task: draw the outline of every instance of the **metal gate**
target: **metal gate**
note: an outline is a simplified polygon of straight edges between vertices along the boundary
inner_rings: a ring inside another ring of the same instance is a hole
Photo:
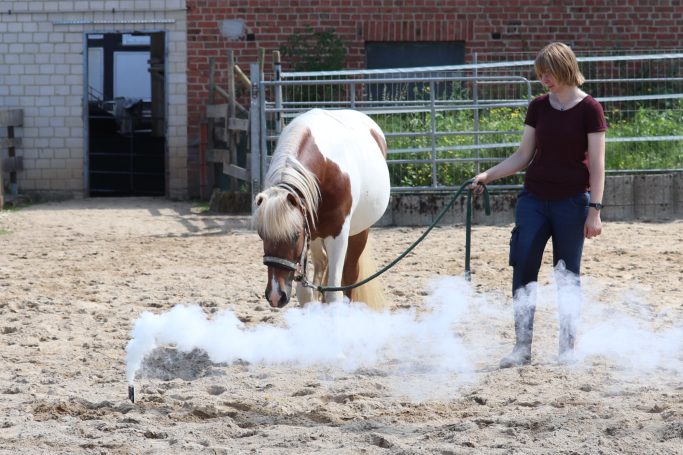
[[[384,129],[389,148],[388,160],[393,192],[450,191],[471,176],[510,155],[519,145],[527,105],[532,98],[543,92],[543,88],[533,74],[533,60],[514,62],[499,62],[440,67],[280,74],[277,67],[275,80],[266,81],[259,77],[259,65],[252,65],[252,94],[250,120],[252,193],[260,191],[271,153],[281,130],[293,117],[312,108],[351,108],[367,113]],[[582,88],[602,103],[610,126],[607,153],[619,154],[626,147],[646,146],[655,153],[667,153],[672,147],[680,152],[683,142],[683,53],[579,57],[581,68],[587,80]],[[621,128],[625,121],[636,121],[642,116],[669,116],[674,120],[646,131]],[[521,174],[500,181],[496,188],[519,187],[521,180]]]

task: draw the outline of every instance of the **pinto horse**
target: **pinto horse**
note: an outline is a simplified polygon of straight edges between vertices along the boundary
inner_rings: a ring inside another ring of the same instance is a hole
[[[314,268],[314,282],[319,283],[326,277],[327,287],[353,284],[369,276],[375,271],[366,247],[370,227],[380,219],[388,205],[390,193],[389,173],[386,161],[387,149],[385,138],[379,126],[365,114],[351,110],[331,110],[313,109],[296,117],[283,129],[272,158],[265,182],[265,190],[256,196],[253,223],[263,242],[264,252],[263,263],[268,266],[268,280],[265,296],[271,306],[281,308],[290,301],[293,280],[300,280],[305,273],[309,247]],[[372,308],[381,309],[385,306],[382,291],[376,279],[345,294],[350,300],[363,302]],[[297,298],[302,304],[317,298],[313,291],[299,283],[297,287]],[[342,300],[344,295],[339,291],[327,291],[323,297],[326,302]]]

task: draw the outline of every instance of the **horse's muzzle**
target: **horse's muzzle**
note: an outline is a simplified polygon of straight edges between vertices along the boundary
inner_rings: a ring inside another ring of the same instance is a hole
[[[271,307],[276,308],[282,308],[287,305],[290,299],[289,293],[278,288],[274,289],[266,289],[266,293],[265,296]]]

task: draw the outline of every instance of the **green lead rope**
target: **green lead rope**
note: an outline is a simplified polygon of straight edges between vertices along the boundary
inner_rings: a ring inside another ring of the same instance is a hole
[[[314,288],[322,293],[327,292],[346,291],[363,285],[378,277],[393,267],[413,250],[417,245],[421,243],[430,232],[440,221],[452,206],[465,189],[472,183],[472,178],[461,185],[458,191],[453,195],[451,199],[421,236],[394,260],[370,276],[361,281],[351,285],[335,287],[327,287],[319,285],[313,285],[304,283],[305,286]],[[468,281],[471,273],[470,268],[471,234],[472,212],[472,191],[468,189],[467,199],[466,222],[466,245],[465,274]],[[484,185],[484,208],[487,216],[491,214],[488,189]]]

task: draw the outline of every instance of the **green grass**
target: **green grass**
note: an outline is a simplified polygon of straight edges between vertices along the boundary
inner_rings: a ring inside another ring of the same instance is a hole
[[[191,213],[202,214],[209,212],[210,208],[209,203],[208,201],[192,201],[192,205],[191,209]]]

